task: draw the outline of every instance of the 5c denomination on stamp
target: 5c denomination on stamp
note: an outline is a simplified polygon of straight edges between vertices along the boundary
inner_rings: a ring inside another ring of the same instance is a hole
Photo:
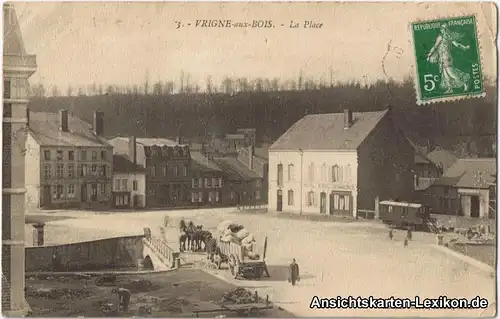
[[[466,17],[451,18],[411,23],[411,30],[413,38],[416,63],[415,81],[418,104],[464,98],[485,95],[482,67],[475,16],[464,16]]]

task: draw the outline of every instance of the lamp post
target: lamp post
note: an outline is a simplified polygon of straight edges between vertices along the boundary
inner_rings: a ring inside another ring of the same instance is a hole
[[[302,215],[303,211],[303,151],[300,147],[299,149],[299,153],[301,157],[300,166],[300,195],[299,193],[300,199],[300,215]]]

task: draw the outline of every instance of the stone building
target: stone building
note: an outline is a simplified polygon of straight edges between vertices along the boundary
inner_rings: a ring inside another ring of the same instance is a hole
[[[375,199],[412,200],[414,189],[414,148],[394,121],[390,108],[386,111],[354,113],[348,109],[342,113],[307,115],[297,122],[276,141],[269,149],[269,210],[294,212],[300,214],[326,214],[358,217],[358,211],[375,211]]]
[[[25,183],[25,151],[28,93],[28,78],[37,70],[36,57],[26,52],[14,6],[6,3],[3,7],[4,33],[3,50],[3,139],[2,145],[3,153],[2,196],[2,314],[7,317],[20,317],[26,314],[29,307],[25,300],[25,196],[26,192]],[[33,174],[30,169],[28,174]]]
[[[123,155],[113,154],[113,181],[112,185],[113,200],[112,200],[114,208],[142,208],[146,207],[146,183],[145,168],[139,165],[134,161]]]
[[[26,164],[30,169],[30,174],[26,174],[27,203],[30,207],[57,208],[63,208],[72,207],[85,208],[109,207],[111,198],[111,189],[113,165],[112,147],[103,136],[104,130],[104,114],[98,111],[94,112],[93,125],[89,124],[71,114],[66,110],[62,110],[58,113],[32,112],[28,113],[29,131],[26,143]]]
[[[130,159],[137,158],[136,163],[146,169],[146,203],[148,207],[170,207],[187,206],[191,205],[191,178],[190,171],[191,159],[189,147],[180,143],[180,139],[176,141],[163,138],[146,138],[124,137],[118,137],[108,141],[113,147],[113,153],[126,156]]]

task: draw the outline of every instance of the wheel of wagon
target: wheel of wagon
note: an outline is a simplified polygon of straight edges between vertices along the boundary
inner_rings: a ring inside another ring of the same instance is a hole
[[[259,309],[256,307],[253,306],[248,309],[248,317],[258,317],[259,313]]]

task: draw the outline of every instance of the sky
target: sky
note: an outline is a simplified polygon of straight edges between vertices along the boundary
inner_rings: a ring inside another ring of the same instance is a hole
[[[391,78],[397,81],[413,74],[414,59],[410,27],[410,22],[455,16],[476,14],[485,75],[496,78],[496,36],[497,24],[495,6],[490,3],[386,3],[172,3],[139,3],[107,3],[85,2],[76,3],[26,2],[15,5],[27,52],[37,55],[38,70],[30,79],[30,83],[43,83],[46,88],[56,85],[63,90],[70,85],[74,87],[91,84],[143,85],[147,74],[150,82],[163,81],[178,81],[182,71],[190,74],[192,82],[204,87],[206,77],[211,75],[213,82],[218,83],[226,76],[231,77],[297,79],[301,70],[304,76],[329,82],[332,74],[335,82],[352,80],[367,83]],[[260,20],[272,20],[276,28],[195,28],[196,19],[229,19],[234,22]],[[322,28],[302,28],[305,21],[323,23]],[[288,28],[292,20],[301,23],[300,28]],[[180,21],[185,25],[177,30],[175,21]]]

